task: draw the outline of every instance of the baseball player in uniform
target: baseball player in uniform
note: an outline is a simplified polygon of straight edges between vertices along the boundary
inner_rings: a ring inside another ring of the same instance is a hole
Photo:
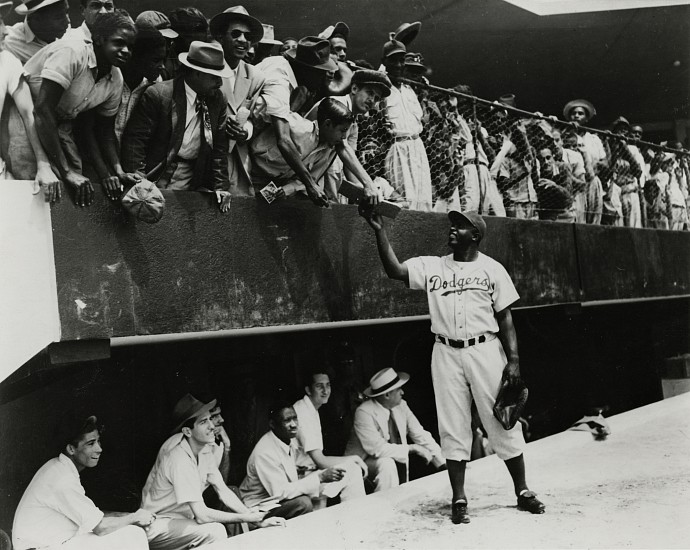
[[[361,207],[360,212],[375,231],[379,254],[388,278],[403,281],[410,289],[427,291],[432,331],[436,336],[431,363],[442,450],[446,459],[453,494],[452,523],[469,523],[464,485],[466,464],[470,457],[472,440],[471,421],[471,404],[473,399],[490,442],[497,454],[505,463],[513,480],[519,508],[537,514],[543,513],[546,507],[526,485],[523,452],[525,443],[519,422],[512,430],[505,430],[493,416],[493,406],[503,379],[515,384],[520,376],[517,340],[510,307],[519,297],[510,277],[502,265],[479,251],[479,244],[486,231],[486,225],[479,213],[451,211],[449,217],[451,224],[448,241],[452,254],[442,257],[431,256],[415,257],[400,264],[389,241],[382,218],[368,207]]]

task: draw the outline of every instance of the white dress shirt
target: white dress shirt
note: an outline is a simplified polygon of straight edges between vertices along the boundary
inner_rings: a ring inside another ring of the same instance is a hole
[[[200,130],[201,132],[201,122],[199,114],[196,109],[197,93],[189,87],[185,81],[186,103],[186,110],[185,129],[182,143],[178,152],[178,156],[185,160],[194,161],[198,156],[201,143]]]

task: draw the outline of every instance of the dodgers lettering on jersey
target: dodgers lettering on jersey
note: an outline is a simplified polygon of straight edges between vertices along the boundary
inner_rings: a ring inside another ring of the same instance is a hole
[[[464,340],[488,333],[497,333],[499,329],[495,314],[510,306],[520,298],[508,273],[500,263],[480,252],[478,258],[471,262],[460,262],[453,260],[452,255],[442,257],[428,256],[412,258],[404,262],[407,267],[409,275],[409,288],[417,290],[426,290],[431,318],[431,329],[433,333],[457,340]]]

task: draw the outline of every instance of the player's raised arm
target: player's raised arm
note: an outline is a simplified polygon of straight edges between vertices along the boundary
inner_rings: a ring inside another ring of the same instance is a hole
[[[374,230],[376,237],[378,250],[385,272],[389,278],[402,281],[409,286],[409,275],[407,267],[399,261],[389,241],[382,216],[366,205],[360,205],[359,210],[360,215],[366,219],[369,224]]]

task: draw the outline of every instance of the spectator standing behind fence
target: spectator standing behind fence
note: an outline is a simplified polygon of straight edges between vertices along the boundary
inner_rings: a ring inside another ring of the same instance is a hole
[[[598,177],[601,171],[602,165],[606,163],[606,152],[600,138],[596,135],[579,128],[576,133],[582,138],[582,147],[580,151],[587,162],[587,156],[591,163],[592,169],[592,177],[588,178],[587,201],[586,206],[587,222],[595,224],[601,223],[601,219],[603,207],[603,187],[601,179]],[[595,108],[589,101],[582,99],[576,99],[569,102],[564,106],[563,113],[565,120],[580,125],[587,124],[596,114]]]
[[[227,168],[226,102],[220,89],[223,79],[231,71],[225,62],[221,46],[215,43],[193,42],[188,53],[180,54],[179,76],[173,80],[157,83],[147,89],[133,113],[123,135],[122,145],[123,165],[152,181],[161,189],[214,191],[222,212],[228,212],[230,205],[230,198]]]
[[[638,228],[642,228],[641,210],[638,189],[638,180],[642,175],[642,169],[626,140],[629,128],[629,122],[623,117],[619,117],[612,123],[612,131],[620,137],[620,139],[610,138],[606,140],[606,146],[610,176],[608,180],[607,197],[605,197],[605,203],[610,199],[618,210],[618,200],[620,200],[620,214],[623,226]],[[615,199],[616,194],[621,199]],[[609,207],[606,203],[605,208]]]
[[[5,42],[6,49],[12,53],[24,64],[41,49],[64,35],[69,26],[68,4],[63,0],[45,0],[38,2],[34,0],[22,0],[22,3],[15,8],[15,12],[21,16],[25,16],[25,20],[8,28],[8,33]]]
[[[81,14],[84,20],[80,26],[68,29],[65,37],[69,39],[80,39],[89,41],[92,40],[92,28],[96,18],[99,14],[106,13],[112,13],[115,9],[115,3],[111,0],[80,0],[80,6]]]
[[[460,200],[461,210],[479,211],[485,213],[491,213],[497,216],[506,217],[506,212],[501,194],[498,189],[495,178],[489,171],[490,161],[495,160],[495,154],[488,142],[488,132],[474,115],[472,100],[468,97],[457,97],[457,108],[459,116],[459,137],[460,143],[464,150],[463,170],[464,176],[464,189],[460,189]],[[469,86],[458,84],[453,89],[466,96],[472,96],[472,91]]]
[[[52,202],[59,199],[61,191],[59,180],[53,171],[36,131],[34,117],[34,105],[28,85],[25,79],[20,61],[11,52],[4,50],[4,40],[6,33],[6,28],[4,24],[4,17],[12,5],[12,1],[0,2],[0,123],[6,98],[13,100],[24,125],[25,131],[36,159],[35,183],[37,187],[34,192],[38,193],[43,188],[45,200]],[[15,178],[6,168],[5,162],[0,151],[0,180]]]
[[[571,188],[572,196],[572,212],[575,223],[586,223],[587,191],[587,176],[584,159],[581,153],[577,151],[577,137],[572,133],[567,133],[567,143],[564,143],[563,134],[559,128],[552,129],[553,147],[552,151],[554,158],[557,162],[562,162],[567,168],[570,174],[572,186]],[[541,208],[548,207],[540,200]]]
[[[119,144],[121,143],[122,135],[131,115],[146,89],[153,84],[161,80],[161,75],[164,69],[167,52],[166,37],[156,28],[137,22],[135,25],[137,29],[137,34],[132,51],[132,56],[125,66],[121,70],[124,78],[122,97],[115,123],[115,133]],[[164,31],[171,31],[171,29],[164,29]]]
[[[192,42],[199,41],[204,42],[209,41],[210,37],[209,32],[209,24],[207,19],[201,11],[193,7],[174,8],[169,14],[169,18],[171,27],[178,35],[172,42],[168,52],[168,57],[164,74],[163,79],[167,80],[175,78],[178,74],[180,67],[179,54],[188,52]]]
[[[101,178],[101,183],[108,194],[120,192],[122,186],[134,183],[138,178],[125,172],[120,162],[114,125],[122,94],[123,78],[119,68],[128,61],[135,35],[134,25],[130,17],[117,13],[98,14],[92,27],[93,42],[82,39],[65,39],[50,44],[27,62],[25,69],[36,107],[36,124],[41,141],[53,165],[59,170],[61,179],[74,191],[75,204],[86,207],[93,201],[93,186],[89,178],[84,175],[82,157],[89,161]],[[91,123],[82,125],[80,136],[82,148],[77,145],[73,122],[79,115],[93,110]],[[90,154],[93,149],[98,149],[98,155]]]
[[[254,197],[254,192],[250,178],[251,168],[248,143],[254,135],[254,125],[249,115],[258,98],[265,82],[265,76],[260,69],[247,63],[246,58],[249,47],[263,39],[264,28],[258,19],[251,16],[243,6],[234,6],[211,18],[210,29],[213,38],[219,42],[223,48],[225,60],[232,71],[229,77],[223,79],[222,91],[227,102],[227,117],[226,132],[229,140],[228,147],[228,173],[231,194],[235,196]]]
[[[380,178],[374,183],[367,171],[361,164],[356,154],[358,147],[359,126],[358,122],[368,117],[370,112],[375,109],[378,104],[390,94],[392,84],[386,75],[382,72],[366,69],[353,72],[349,95],[331,97],[349,108],[356,120],[352,123],[344,140],[343,152],[347,151],[350,156],[349,164],[357,167],[358,172],[345,171],[341,159],[337,157],[328,169],[324,179],[324,188],[330,199],[347,204],[347,199],[337,192],[344,178],[353,183],[358,183],[366,189],[377,188],[377,192],[387,199],[397,195],[388,182]],[[316,120],[318,109],[323,100],[314,106],[307,116],[308,120]]]
[[[392,38],[383,45],[383,57],[382,62],[393,85],[390,96],[386,100],[385,114],[393,140],[385,160],[385,168],[386,178],[396,190],[409,204],[409,209],[427,211],[432,210],[432,190],[429,163],[421,137],[423,111],[415,93],[409,85],[403,83],[401,79],[404,73],[406,46]]]
[[[316,37],[305,37],[300,40],[296,48],[288,50],[283,55],[267,58],[257,66],[267,77],[253,116],[268,125],[261,133],[273,133],[275,140],[275,152],[271,154],[274,161],[280,164],[286,163],[303,185],[307,196],[318,206],[326,206],[329,199],[313,177],[312,172],[304,163],[301,153],[291,136],[291,123],[297,123],[294,115],[301,116],[311,108],[318,96],[331,80],[338,66],[330,55],[330,45],[327,40],[323,40]],[[270,137],[262,135],[263,144],[260,151],[254,148],[259,136],[251,142],[250,149],[252,156],[265,155],[266,140]]]
[[[515,122],[503,136],[503,143],[491,169],[491,173],[495,175],[498,186],[503,193],[507,216],[519,219],[537,219],[537,197],[532,177],[536,166],[536,157],[527,137],[526,129],[521,122]]]
[[[537,153],[537,158],[539,162],[539,173],[540,177],[536,186],[536,190],[539,201],[539,219],[571,223],[575,222],[575,215],[573,207],[573,177],[569,165],[562,160],[558,160],[554,157],[553,148],[549,146],[539,146]]]

